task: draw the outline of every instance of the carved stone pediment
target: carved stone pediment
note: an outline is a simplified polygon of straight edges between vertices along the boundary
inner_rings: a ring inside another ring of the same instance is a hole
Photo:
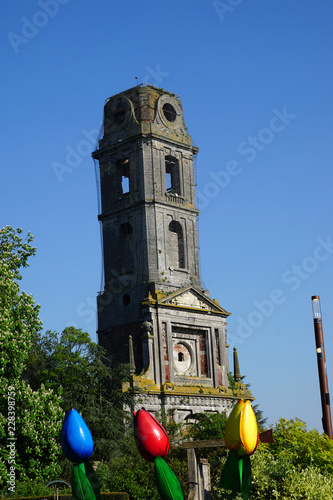
[[[222,308],[217,301],[211,299],[206,295],[192,286],[183,289],[175,292],[159,300],[158,303],[162,305],[179,307],[213,312],[222,314],[226,316],[231,315],[227,311]]]

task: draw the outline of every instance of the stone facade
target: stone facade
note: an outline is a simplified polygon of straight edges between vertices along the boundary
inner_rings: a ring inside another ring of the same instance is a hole
[[[199,274],[197,228],[198,211],[195,206],[193,158],[199,150],[193,145],[185,125],[181,103],[178,96],[146,84],[135,87],[108,99],[104,109],[104,134],[93,156],[99,163],[101,195],[101,212],[99,219],[102,225],[105,287],[98,297],[98,342],[105,347],[115,363],[129,362],[129,336],[132,336],[136,371],[132,383],[145,392],[138,396],[138,405],[142,399],[148,411],[175,410],[177,420],[202,411],[228,411],[232,405],[233,396],[228,386],[229,363],[226,330],[228,313],[202,287]]]

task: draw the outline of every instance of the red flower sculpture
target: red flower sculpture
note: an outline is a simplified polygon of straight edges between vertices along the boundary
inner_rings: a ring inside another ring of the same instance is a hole
[[[154,462],[155,457],[160,457],[165,458],[169,450],[169,438],[164,428],[152,415],[143,408],[134,413],[134,431],[135,441],[139,452],[143,458],[150,462]]]

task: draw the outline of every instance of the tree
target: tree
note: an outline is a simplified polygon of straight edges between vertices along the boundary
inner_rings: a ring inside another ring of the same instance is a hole
[[[60,446],[57,442],[62,416],[59,399],[51,390],[47,390],[42,386],[35,392],[21,379],[33,341],[43,327],[39,317],[39,305],[35,304],[33,298],[24,291],[20,291],[19,282],[22,278],[20,269],[28,266],[28,259],[35,254],[36,249],[30,245],[34,238],[30,233],[22,240],[22,229],[14,230],[10,225],[0,230],[0,380],[0,484],[9,486],[10,493],[14,491],[16,477],[48,477],[58,471],[57,461],[61,453]]]
[[[22,279],[20,272],[20,267],[27,268],[29,257],[35,255],[36,249],[29,244],[34,240],[29,232],[24,242],[21,237],[22,229],[13,230],[9,225],[0,231],[0,307],[1,311],[0,320],[0,333],[1,361],[0,366],[1,390],[6,389],[8,382],[13,383],[19,379],[25,366],[33,335],[41,330],[42,324],[39,318],[39,305],[35,305],[33,298],[24,291],[20,292],[18,281]]]
[[[61,471],[61,466],[62,454],[59,437],[64,416],[64,412],[61,406],[61,398],[55,394],[53,390],[45,388],[43,385],[36,390],[34,390],[22,380],[16,384],[17,395],[16,426],[16,466],[20,481],[23,479],[36,479],[52,480],[57,479]]]
[[[60,386],[64,407],[70,407],[79,400],[86,391],[92,384],[92,367],[96,358],[98,346],[91,340],[88,333],[73,327],[66,327],[61,334],[49,330],[44,334],[36,334],[33,340],[32,346],[23,376],[28,383],[35,389],[39,387],[42,383],[48,388],[58,391]]]
[[[81,413],[92,433],[94,441],[94,456],[95,460],[108,459],[120,448],[127,426],[126,421],[130,416],[128,410],[131,406],[131,391],[122,392],[122,381],[129,378],[129,368],[126,364],[112,368],[103,348],[92,341],[88,333],[73,327],[66,327],[60,335],[49,330],[43,335],[37,335],[34,340],[24,376],[31,386],[36,389],[42,385],[57,392],[61,395],[63,408],[67,410],[73,408]]]

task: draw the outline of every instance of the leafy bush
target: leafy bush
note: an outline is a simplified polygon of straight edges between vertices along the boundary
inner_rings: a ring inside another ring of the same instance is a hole
[[[54,497],[51,486],[46,487],[45,481],[38,479],[31,480],[27,479],[29,480],[21,481],[16,483],[15,493],[10,496],[14,498],[31,497],[36,497],[41,496],[45,497],[50,496]],[[59,490],[59,494],[71,493],[71,488],[62,488]],[[1,493],[2,497],[6,497],[8,493],[5,489]]]
[[[128,435],[123,441],[123,447],[121,451],[114,454],[111,460],[107,461],[101,461],[97,469],[97,474],[101,483],[101,490],[106,492],[115,491],[125,491],[128,493],[130,500],[160,500],[156,485],[154,468],[154,464],[148,462],[141,457],[138,452],[134,440],[133,435]],[[188,482],[188,472],[186,451],[179,447],[170,449],[166,461],[184,488],[185,493],[187,493],[186,483]]]
[[[220,439],[224,439],[224,433],[227,421],[227,418],[225,414],[213,413],[212,414],[206,413],[201,413],[196,415],[197,422],[190,427],[187,434],[187,437],[192,440],[201,440]]]
[[[273,429],[273,436],[274,442],[271,446],[270,449],[274,457],[278,457],[283,456],[291,463],[303,469],[308,466],[312,466],[316,467],[323,473],[333,473],[333,442],[324,434],[320,434],[314,429],[307,431],[307,427],[305,423],[298,419],[292,420],[280,419],[275,425]]]
[[[135,457],[124,456],[115,458],[108,463],[99,464],[97,471],[102,483],[102,490],[107,491],[126,491],[131,499],[140,500],[160,500],[155,483],[154,469],[153,464],[147,462],[137,454]]]
[[[128,494],[124,492],[114,492],[106,493],[102,492],[101,495],[101,499],[104,500],[129,500]],[[42,495],[23,497],[12,497],[12,500],[54,500],[54,494],[50,495]],[[60,493],[58,499],[61,500],[73,500],[71,494],[66,494]]]
[[[261,445],[252,457],[253,484],[251,492],[251,499],[271,500],[275,499],[284,500],[319,500],[332,499],[333,483],[333,477],[328,473],[324,473],[315,466],[307,466],[303,468],[295,465],[282,454],[276,457],[273,454],[269,449],[268,445]]]
[[[251,457],[253,480],[251,499],[270,500],[331,500],[333,488],[332,466],[333,460],[333,442],[328,439],[326,435],[321,435],[316,430],[307,431],[306,425],[298,419],[288,421],[284,419],[280,419],[273,428],[274,443],[269,445],[260,443],[257,450]],[[220,463],[213,471],[212,480],[213,498],[217,500],[228,498],[227,494],[219,488],[220,473],[225,461],[222,457]]]
[[[40,306],[35,304],[32,296],[20,290],[19,282],[22,278],[21,269],[28,267],[28,260],[37,250],[29,244],[34,240],[30,233],[22,240],[22,229],[14,230],[11,226],[7,226],[0,230],[0,349],[1,354],[0,371],[0,487],[7,487],[7,491],[14,493],[14,488],[8,480],[9,467],[15,467],[16,477],[25,478],[47,478],[59,472],[58,460],[61,454],[60,445],[58,437],[61,426],[62,414],[59,396],[41,385],[37,390],[33,390],[22,378],[33,344],[33,339],[39,336],[42,326],[39,316]],[[13,438],[10,452],[8,438]]]

